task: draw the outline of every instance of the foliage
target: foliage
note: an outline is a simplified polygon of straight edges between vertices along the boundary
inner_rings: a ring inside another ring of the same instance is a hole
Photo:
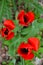
[[[17,55],[16,53],[18,52],[16,52],[19,45],[22,41],[25,41],[26,42],[29,37],[34,37],[32,36],[39,38],[41,42],[39,43],[41,43],[40,46],[39,50],[36,54],[35,52],[35,56],[40,57],[40,53],[42,53],[43,55],[43,36],[42,38],[43,32],[43,18],[40,18],[40,16],[43,12],[43,8],[42,7],[39,3],[38,0],[0,0],[0,23],[5,19],[3,18],[8,19],[12,19],[14,22],[16,26],[15,30],[14,28],[15,36],[12,40],[7,41],[9,40],[2,39],[3,41],[3,46],[6,45],[7,45],[9,50],[8,51],[8,52],[11,56],[13,59],[12,62],[10,60],[9,65],[13,65],[14,62],[16,64],[16,60],[15,62]],[[28,26],[30,27],[24,28],[18,24],[18,20],[16,19],[18,14],[20,10],[22,10],[23,8],[26,12],[29,11],[33,11],[35,14],[35,19],[33,23],[31,24],[33,25]],[[22,58],[20,63],[18,60],[19,63],[17,65],[33,65],[32,61],[26,61],[23,59]],[[3,62],[3,65],[6,63],[4,62]],[[13,19],[13,17],[14,17],[14,18]],[[0,39],[1,39],[1,38],[0,37]],[[14,57],[15,58],[13,58],[13,57]],[[21,58],[21,57],[20,56],[20,58]]]

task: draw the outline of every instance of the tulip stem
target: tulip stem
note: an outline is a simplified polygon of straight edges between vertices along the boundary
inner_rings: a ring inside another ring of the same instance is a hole
[[[25,65],[25,61],[26,60],[22,59],[22,65]]]

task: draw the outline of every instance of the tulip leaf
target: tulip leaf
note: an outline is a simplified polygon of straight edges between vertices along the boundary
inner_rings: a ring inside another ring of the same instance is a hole
[[[42,19],[38,21],[38,20],[36,20],[32,23],[32,25],[26,28],[27,28],[22,30],[22,32],[21,33],[22,35],[26,35],[24,37],[27,38],[32,36],[36,36],[40,32],[40,30],[43,30],[43,22],[41,22],[41,20],[43,21]],[[40,21],[40,22],[39,22]]]
[[[31,36],[32,34],[32,36],[38,33],[39,31],[37,20],[35,20],[32,24],[32,25],[27,28],[22,30],[21,34],[24,35],[28,34],[28,36]]]
[[[40,47],[38,53],[43,53],[43,47]]]

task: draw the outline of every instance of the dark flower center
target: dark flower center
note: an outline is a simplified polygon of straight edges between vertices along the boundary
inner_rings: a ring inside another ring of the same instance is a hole
[[[24,21],[25,23],[29,21],[28,20],[27,16],[24,15]]]
[[[21,51],[22,53],[27,54],[28,53],[28,49],[24,48],[22,48]]]
[[[8,35],[8,31],[9,32],[7,28],[4,33],[6,35]]]

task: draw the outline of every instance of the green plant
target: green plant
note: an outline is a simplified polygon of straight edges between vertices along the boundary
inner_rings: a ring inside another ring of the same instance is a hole
[[[13,31],[15,34],[14,38],[10,40],[7,40],[1,37],[0,38],[0,42],[1,40],[3,44],[2,45],[3,48],[6,44],[8,47],[8,54],[12,57],[12,61],[7,62],[10,63],[7,65],[15,65],[13,64],[18,65],[29,65],[27,64],[32,65],[33,65],[32,61],[33,61],[35,60],[30,61],[29,59],[28,61],[23,59],[20,57],[20,60],[22,60],[17,62],[19,63],[16,63],[18,57],[17,53],[17,49],[20,44],[22,41],[27,42],[27,39],[30,37],[37,37],[40,41],[40,47],[37,53],[35,52],[34,51],[35,56],[40,58],[40,53],[42,53],[43,55],[43,18],[40,17],[41,14],[43,14],[43,7],[39,4],[38,0],[0,0],[0,24],[2,24],[4,23],[1,22],[5,20],[3,19],[10,19],[14,21],[12,22],[14,22],[16,27],[15,28]],[[17,18],[18,15],[21,10],[24,10],[26,12],[31,11],[35,13],[35,19],[31,25],[27,27],[26,28],[20,25],[19,24],[19,20]],[[0,26],[0,30],[1,28],[2,27],[4,26],[2,25],[3,26],[0,25]],[[6,65],[5,61],[4,63],[3,61],[3,65],[5,64]]]

